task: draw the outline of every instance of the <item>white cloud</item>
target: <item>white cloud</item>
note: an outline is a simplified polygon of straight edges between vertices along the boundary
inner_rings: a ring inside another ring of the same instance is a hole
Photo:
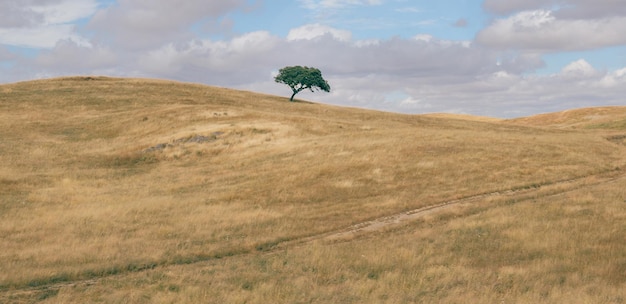
[[[149,49],[162,46],[167,44],[188,41],[194,37],[189,28],[195,24],[204,20],[213,20],[230,12],[246,9],[249,5],[247,0],[238,0],[225,1],[219,0],[188,0],[184,1],[156,0],[147,1],[143,0],[121,0],[118,5],[108,7],[98,12],[90,21],[89,28],[97,32],[99,39],[108,41],[118,47],[137,49]]]
[[[257,31],[238,36],[226,41],[194,40],[186,43],[166,45],[138,57],[137,62],[137,68],[158,77],[208,83],[227,86],[233,86],[261,79],[278,65],[272,63],[268,58],[275,58],[280,50],[284,48],[279,45],[283,42],[278,38],[265,31]]]
[[[431,35],[427,34],[419,34],[412,37],[413,40],[428,43],[433,43],[443,47],[447,46],[462,47],[468,48],[472,46],[472,42],[470,41],[456,40],[446,40],[438,39],[435,37]]]
[[[594,19],[619,16],[626,16],[626,6],[621,0],[596,0],[592,1],[586,0],[485,0],[482,7],[491,12],[502,15],[509,15],[523,11],[544,10],[551,10],[555,11],[559,18],[574,19]]]
[[[427,34],[419,34],[415,36],[412,38],[418,41],[431,42],[434,38],[434,36]]]
[[[336,29],[331,27],[319,24],[309,24],[290,30],[287,36],[287,40],[291,41],[298,40],[309,40],[324,36],[325,35],[329,35],[336,39],[340,41],[351,41],[351,32],[349,31]]]
[[[484,0],[482,5],[486,10],[503,15],[507,15],[516,12],[549,8],[556,4],[560,0]]]
[[[75,26],[70,23],[93,15],[99,6],[95,0],[70,0],[42,1],[26,0],[18,4],[17,1],[10,0],[0,3],[0,17],[6,21],[0,21],[0,43],[14,46],[36,48],[52,48],[61,40],[71,40],[83,45],[89,45],[88,41],[75,31]]]
[[[480,32],[477,36],[477,41],[487,46],[504,49],[517,49],[547,52],[582,50],[587,50],[604,47],[626,44],[626,37],[621,29],[626,28],[626,17],[613,17],[605,19],[593,19],[589,20],[577,19],[559,19],[550,11],[542,10],[525,11],[504,19],[498,20]]]
[[[609,73],[598,82],[598,86],[607,89],[613,89],[622,87],[626,87],[626,67]]]
[[[44,51],[35,59],[38,66],[58,71],[62,71],[61,74],[70,73],[81,73],[88,71],[109,68],[116,65],[118,58],[114,51],[106,47],[94,46],[85,46],[70,40],[66,40],[58,42],[53,49]]]
[[[253,49],[257,52],[263,53],[264,52],[271,49],[275,44],[273,42],[275,39],[269,32],[265,31],[255,31],[257,32],[252,32],[233,38],[230,44],[232,50],[239,53],[243,53],[252,49]]]
[[[30,7],[33,12],[42,16],[42,23],[45,25],[64,24],[88,17],[94,14],[98,8],[98,3],[94,0],[61,0],[57,3],[49,3],[34,5]]]
[[[586,78],[599,74],[588,62],[583,59],[580,59],[565,66],[561,71],[561,75],[568,78]]]
[[[43,78],[70,75],[88,75],[133,76],[129,71],[129,62],[124,61],[124,58],[108,47],[96,45],[82,46],[71,40],[60,40],[53,48],[40,50],[35,58],[30,59],[22,58],[15,59],[18,64],[8,68],[8,72],[13,75],[13,81],[37,78]]]
[[[299,0],[304,8],[316,10],[317,9],[338,8],[342,8],[347,6],[360,5],[378,5],[382,4],[382,0]]]
[[[63,25],[44,26],[40,27],[26,28],[4,29],[0,28],[0,43],[3,44],[22,47],[37,48],[53,48],[60,40],[71,40],[82,45],[90,45],[90,43],[84,38],[75,33],[74,26],[69,24],[61,24]]]

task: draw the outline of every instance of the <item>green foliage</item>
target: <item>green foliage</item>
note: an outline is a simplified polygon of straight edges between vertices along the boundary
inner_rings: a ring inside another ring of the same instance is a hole
[[[292,89],[293,93],[289,101],[294,101],[295,95],[303,90],[308,89],[312,92],[316,90],[321,90],[326,92],[330,92],[330,86],[327,81],[323,78],[320,70],[312,67],[292,66],[288,67],[285,67],[279,70],[279,74],[275,78],[276,83],[282,83],[287,85]]]

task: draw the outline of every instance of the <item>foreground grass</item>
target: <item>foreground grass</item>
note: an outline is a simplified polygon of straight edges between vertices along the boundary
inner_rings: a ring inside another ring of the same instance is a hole
[[[617,123],[608,129],[566,130],[520,126],[509,123],[392,114],[303,103],[290,103],[282,98],[202,86],[157,81],[98,78],[69,78],[0,86],[0,160],[4,165],[0,171],[0,292],[114,275],[93,287],[68,287],[49,296],[49,301],[92,301],[123,302],[125,298],[158,302],[221,299],[232,301],[316,301],[403,300],[419,299],[418,294],[394,296],[392,285],[411,286],[423,278],[435,258],[442,258],[455,267],[429,269],[448,273],[430,287],[440,290],[419,296],[423,299],[484,292],[486,297],[500,296],[481,280],[470,290],[467,282],[487,270],[497,274],[508,263],[519,263],[520,281],[533,282],[544,268],[525,261],[557,260],[586,243],[570,243],[541,254],[529,247],[529,256],[495,259],[493,268],[488,267],[491,257],[482,255],[483,264],[473,268],[483,252],[503,250],[503,255],[535,245],[533,235],[505,235],[505,227],[490,223],[478,227],[496,238],[497,247],[484,249],[470,240],[475,234],[454,230],[454,223],[471,226],[476,217],[425,222],[380,237],[339,244],[314,243],[273,256],[257,254],[284,241],[335,230],[362,221],[472,195],[510,189],[523,189],[594,174],[620,171],[624,166],[624,146],[606,138],[624,133]],[[624,248],[610,240],[624,236],[624,232],[615,228],[620,212],[595,226],[611,233],[608,253]],[[617,199],[610,202],[585,192],[583,196],[597,203],[587,208],[597,213],[598,204],[623,202],[623,187],[614,184],[605,191]],[[597,285],[619,298],[610,286],[623,278],[598,270]],[[588,263],[588,268],[602,267],[611,261],[623,266],[623,255],[599,255]],[[567,222],[556,233],[586,234],[588,227]],[[532,204],[513,220],[534,221],[536,215]],[[489,212],[512,212],[524,203],[478,213],[487,221]],[[542,296],[534,292],[506,291],[508,297]],[[213,261],[217,258],[248,253],[244,258]],[[208,261],[203,270],[183,264]],[[566,278],[564,290],[581,285]],[[218,286],[225,291],[217,293],[202,286]],[[490,220],[503,221],[511,217],[497,216]],[[542,297],[549,299],[556,294],[550,291]],[[549,225],[560,225],[555,216]],[[459,258],[472,251],[471,258]],[[382,254],[399,251],[387,258]]]
[[[83,299],[113,303],[265,303],[272,302],[295,303],[415,303],[623,303],[626,299],[626,245],[623,241],[626,231],[623,222],[626,218],[626,179],[622,178],[616,182],[535,199],[490,201],[489,208],[476,207],[437,213],[405,226],[345,242],[331,243],[320,241],[270,254],[255,254],[191,265],[174,266],[102,280],[96,286],[63,287],[52,302],[74,301]]]

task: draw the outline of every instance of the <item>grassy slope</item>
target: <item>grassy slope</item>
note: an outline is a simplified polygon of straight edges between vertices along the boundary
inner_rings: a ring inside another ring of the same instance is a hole
[[[554,113],[549,113],[509,120],[514,123],[531,126],[543,126],[555,128],[595,129],[607,129],[626,130],[626,106],[618,107],[608,107],[586,108],[575,109]]]
[[[625,146],[605,139],[625,132],[619,118],[602,120],[603,127],[580,131],[529,127],[512,122],[404,115],[303,103],[290,103],[284,98],[203,86],[150,80],[66,78],[0,86],[0,175],[0,293],[17,300],[23,288],[104,277],[93,286],[64,286],[60,291],[25,294],[51,301],[119,301],[136,296],[135,302],[249,301],[254,302],[402,301],[436,299],[457,301],[467,295],[491,299],[557,299],[560,293],[574,294],[572,299],[613,300],[626,296],[614,286],[624,283],[624,225],[624,179],[564,194],[515,204],[495,201],[490,208],[463,210],[451,217],[436,217],[347,243],[314,242],[269,255],[260,252],[286,241],[344,228],[369,219],[482,193],[531,188],[595,174],[619,174],[625,163]],[[482,234],[497,245],[475,241]],[[145,150],[166,143],[165,149]],[[188,139],[207,139],[199,144]],[[220,261],[215,257],[234,256]]]

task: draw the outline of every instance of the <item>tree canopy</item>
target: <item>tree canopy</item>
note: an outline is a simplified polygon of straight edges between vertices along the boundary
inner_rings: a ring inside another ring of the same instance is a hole
[[[290,99],[293,103],[295,95],[308,88],[312,93],[316,90],[321,90],[326,92],[330,92],[330,86],[327,81],[323,78],[320,70],[312,67],[292,66],[288,66],[279,70],[279,74],[275,78],[276,83],[282,83],[287,85],[292,89],[293,93]]]

